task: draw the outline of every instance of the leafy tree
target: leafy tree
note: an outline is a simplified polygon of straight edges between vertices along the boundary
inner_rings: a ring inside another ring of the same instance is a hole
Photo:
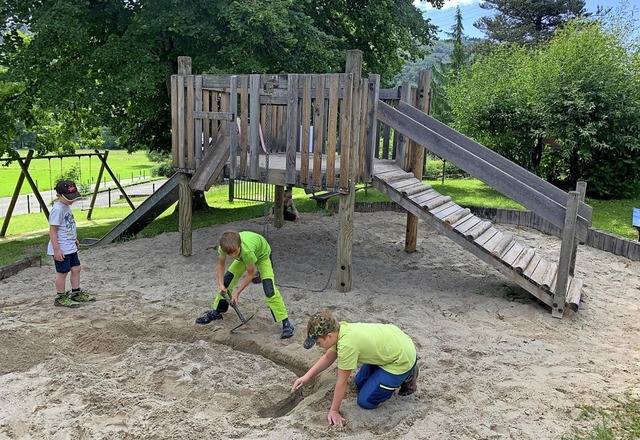
[[[347,49],[361,49],[364,54],[365,72],[380,73],[387,82],[406,61],[423,56],[436,31],[410,0],[375,1],[371,0],[266,0],[262,2],[221,0],[195,0],[188,2],[169,0],[58,0],[54,2],[35,2],[28,0],[13,0],[0,4],[0,16],[8,29],[0,46],[0,64],[8,68],[4,80],[19,84],[23,87],[4,110],[16,121],[24,121],[29,131],[49,127],[43,148],[74,147],[73,141],[92,142],[101,138],[95,127],[106,127],[117,137],[118,143],[129,150],[144,148],[155,150],[170,150],[170,104],[169,77],[177,71],[177,56],[192,56],[194,71],[216,73],[334,72],[344,70],[344,54]],[[432,4],[441,5],[443,0],[429,0]],[[1,144],[0,155],[5,152]]]
[[[534,80],[537,85],[537,96],[542,116],[541,122],[547,134],[557,139],[557,147],[548,153],[544,169],[548,179],[558,182],[568,188],[573,188],[578,180],[585,180],[592,195],[605,198],[618,198],[635,196],[640,188],[640,55],[623,44],[617,34],[603,30],[598,22],[588,24],[575,22],[562,29],[537,56],[538,67]]]
[[[599,22],[574,21],[556,33],[549,43],[541,45],[535,50],[513,45],[503,46],[462,71],[459,87],[449,93],[456,127],[473,138],[564,189],[573,189],[578,179],[587,181],[589,194],[596,197],[621,198],[636,195],[640,189],[640,54],[623,43],[620,36],[602,27]]]
[[[494,15],[484,16],[474,23],[474,26],[486,34],[488,39],[501,43],[506,42],[534,44],[547,39],[560,27],[571,19],[576,17],[585,15],[585,0],[580,0],[487,0],[480,3],[480,7],[489,11],[495,11]]]

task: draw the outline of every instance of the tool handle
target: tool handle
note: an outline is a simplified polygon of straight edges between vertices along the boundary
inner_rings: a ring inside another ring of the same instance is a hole
[[[231,301],[231,298],[228,292],[229,291],[221,291],[221,296],[226,300],[236,313],[241,322],[245,323],[245,320],[242,314],[236,304]]]

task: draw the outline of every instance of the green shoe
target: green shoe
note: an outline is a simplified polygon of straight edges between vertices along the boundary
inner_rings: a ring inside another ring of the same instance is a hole
[[[76,292],[68,292],[68,293],[70,300],[77,302],[88,302],[95,301],[95,298],[87,294],[87,292],[81,289],[82,290],[80,290]]]
[[[64,295],[58,295],[58,296],[54,301],[54,305],[57,306],[72,308],[78,308],[79,304],[74,303],[66,294]]]

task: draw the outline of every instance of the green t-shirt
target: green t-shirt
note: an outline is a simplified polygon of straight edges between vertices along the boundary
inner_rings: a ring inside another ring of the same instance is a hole
[[[249,231],[244,231],[239,233],[241,242],[240,252],[236,259],[244,263],[248,266],[254,264],[258,261],[269,257],[271,250],[267,240],[259,234]],[[226,255],[220,246],[218,246],[218,253],[221,257]]]
[[[391,324],[365,323],[353,323],[341,322],[337,345],[331,348],[338,354],[338,368],[344,370],[354,370],[358,364],[367,364],[379,366],[386,371],[393,374],[403,374],[412,368],[416,360],[416,350],[412,339],[396,326]]]

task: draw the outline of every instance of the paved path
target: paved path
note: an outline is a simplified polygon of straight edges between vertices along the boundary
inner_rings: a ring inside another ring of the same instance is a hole
[[[122,179],[120,183],[129,197],[140,196],[148,196],[155,192],[167,179],[156,180],[139,183],[134,183],[140,179]],[[107,207],[118,200],[122,196],[120,191],[114,182],[100,183],[100,192],[98,193],[94,207]],[[21,194],[13,210],[12,216],[21,214],[41,212],[37,198],[32,194]],[[91,200],[93,193],[93,185],[90,193],[80,200],[76,201],[73,205],[74,209],[79,209],[88,210],[91,204]],[[0,218],[5,218],[12,197],[4,197],[0,199]],[[51,201],[57,197],[54,190],[40,192],[47,206],[51,206]],[[128,206],[124,200],[124,205],[120,204],[118,206]]]

